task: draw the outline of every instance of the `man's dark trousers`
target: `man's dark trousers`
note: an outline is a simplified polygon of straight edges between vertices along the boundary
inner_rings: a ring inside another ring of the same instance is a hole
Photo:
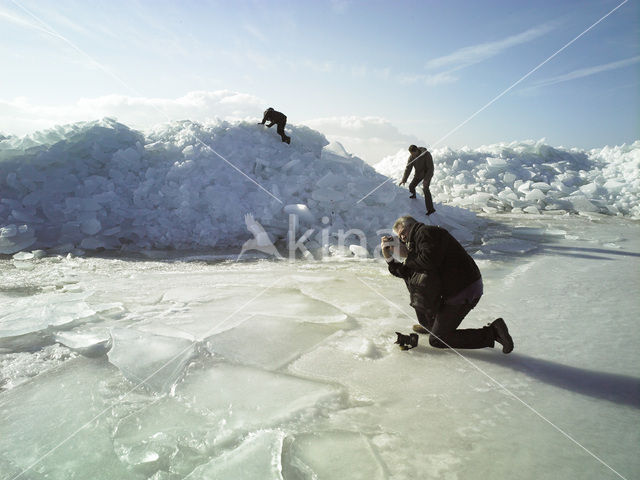
[[[427,212],[434,211],[434,208],[431,194],[429,188],[432,177],[431,176],[422,178],[417,177],[419,176],[415,176],[411,182],[408,187],[411,194],[415,195],[416,191],[416,187],[421,181],[423,188],[423,192],[425,199],[425,204]]]
[[[283,142],[290,143],[290,137],[286,136],[284,128],[285,128],[285,124],[283,123],[278,123],[277,126],[277,133],[280,135]]]
[[[461,329],[457,330],[457,328],[468,313],[475,307],[479,300],[479,298],[470,303],[456,305],[442,304],[435,315],[431,315],[427,312],[416,309],[416,313],[419,323],[430,332],[429,341],[431,346],[439,348],[448,348],[473,349],[489,347],[494,347],[494,340],[490,328],[468,329]]]

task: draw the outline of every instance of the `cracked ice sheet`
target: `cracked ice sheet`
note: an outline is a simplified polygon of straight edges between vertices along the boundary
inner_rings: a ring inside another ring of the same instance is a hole
[[[619,336],[620,327],[634,337],[636,330],[627,328],[637,310],[629,296],[615,294],[620,285],[637,285],[637,271],[625,266],[637,261],[638,242],[628,246],[628,239],[637,238],[637,226],[626,225],[626,235],[604,232],[605,237],[619,236],[617,243],[627,245],[628,254],[603,245],[592,225],[581,225],[580,236],[598,245],[561,239],[537,251],[547,249],[547,255],[532,256],[482,268],[487,294],[464,323],[474,328],[499,310],[519,339],[516,352],[505,357],[498,351],[462,352],[467,358],[597,454],[625,472],[633,471],[637,461],[628,456],[628,446],[637,443],[637,433],[630,427],[637,411],[627,407],[633,384],[630,378],[619,379],[595,374],[593,370],[610,370],[635,377],[633,362],[625,362],[620,356],[629,359],[631,340]],[[337,381],[349,388],[350,395],[366,404],[334,413],[316,429],[345,428],[359,430],[373,437],[373,444],[394,478],[509,478],[526,471],[537,476],[573,476],[578,469],[582,478],[601,478],[611,472],[514,399],[457,354],[429,348],[423,335],[419,347],[406,353],[384,347],[393,343],[393,334],[384,338],[359,317],[360,330],[335,336],[294,362],[288,369],[294,374]],[[396,312],[395,323],[373,322],[381,331],[407,330],[414,321],[409,308],[407,318]],[[358,337],[369,338],[378,348],[375,357],[357,351]],[[600,390],[588,381],[602,377],[616,385],[618,399],[603,381]],[[380,291],[405,307],[406,292]],[[564,366],[583,367],[575,371],[583,380],[567,380]],[[426,454],[405,456],[397,452],[424,452],[427,444]],[[578,278],[592,279],[585,285],[576,285]],[[598,314],[584,311],[586,301]],[[607,345],[614,345],[617,353],[612,357]],[[496,464],[491,458],[506,459]],[[592,394],[584,385],[590,383]]]
[[[283,480],[281,469],[282,445],[284,432],[267,430],[250,434],[246,440],[235,449],[226,451],[221,455],[204,465],[199,466],[189,475],[189,479],[223,479],[246,480],[256,479]]]
[[[221,437],[231,436],[234,432],[249,431],[274,426],[321,413],[343,407],[346,400],[341,389],[335,385],[248,367],[228,365],[220,363],[208,368],[192,372],[176,387],[176,394],[197,411],[225,412],[225,425]]]
[[[197,351],[196,344],[192,341],[177,337],[170,337],[151,334],[128,328],[112,328],[111,335],[113,345],[108,354],[109,361],[117,367],[129,381],[136,385],[142,385],[158,392],[168,392],[183,374],[186,367]]]
[[[200,411],[178,398],[170,396],[163,396],[156,401],[137,409],[129,409],[128,415],[121,415],[113,434],[113,448],[122,463],[129,469],[142,475],[146,478],[157,473],[165,475],[169,472],[183,476],[189,474],[196,466],[208,462],[212,456],[217,456],[222,448],[217,445],[217,439],[225,423],[225,411]]]
[[[361,404],[330,414],[325,422],[320,421],[315,430],[348,430],[361,433],[371,439],[372,451],[390,478],[455,478],[459,467],[460,445],[481,440],[471,432],[456,433],[457,425],[466,425],[468,420],[458,406],[459,384],[451,375],[442,375],[443,371],[454,368],[456,378],[463,375],[467,384],[479,387],[484,384],[464,369],[451,355],[429,355],[427,347],[421,346],[406,353],[396,349],[383,350],[379,358],[365,361],[354,352],[343,348],[348,339],[336,339],[335,345],[323,345],[294,363],[290,368],[291,372],[313,378],[329,378],[349,386],[350,393]],[[346,472],[371,467],[370,461],[363,463],[367,456],[361,448]],[[389,336],[386,343],[391,344],[393,340]]]
[[[263,278],[246,277],[242,285],[231,285],[220,276],[210,275],[206,287],[199,283],[197,279],[189,278],[184,280],[179,288],[171,288],[163,294],[162,305],[167,306],[172,305],[173,313],[160,316],[148,316],[137,328],[165,335],[173,328],[177,335],[199,339],[203,339],[238,326],[253,316],[266,314],[289,319],[293,322],[299,321],[322,324],[340,324],[347,320],[348,315],[340,309],[325,301],[311,297],[296,286],[299,282],[290,280],[283,274],[275,285],[271,277],[271,282],[265,285]]]
[[[0,350],[15,351],[40,348],[48,343],[53,343],[48,337],[60,330],[66,330],[92,321],[96,321],[100,313],[121,308],[119,303],[89,305],[88,300],[92,293],[47,292],[31,297],[14,299],[8,308],[0,315]]]
[[[18,387],[3,393],[0,404],[0,479],[13,478],[32,466],[34,467],[18,478],[37,479],[52,478],[56,479],[85,478],[110,480],[116,478],[124,480],[138,478],[130,474],[119,461],[113,450],[111,434],[114,414],[110,411],[95,422],[91,420],[115,403],[116,399],[106,394],[105,383],[113,382],[118,375],[117,370],[104,361],[87,359],[78,357]]]
[[[338,323],[316,323],[284,317],[275,317],[263,315],[256,315],[250,317],[239,325],[206,339],[206,346],[212,353],[221,355],[226,359],[234,363],[255,366],[269,370],[275,370],[285,365],[330,336],[342,328],[354,328],[353,323],[342,322]]]
[[[262,478],[269,479],[328,478],[375,480],[386,478],[384,470],[366,436],[355,432],[333,431],[285,436],[284,432],[268,430],[249,435],[247,439],[235,449],[227,451],[210,462],[195,469],[188,478],[197,479],[213,478],[247,480]]]
[[[51,344],[35,352],[19,352],[0,355],[0,391],[14,388],[44,372],[57,367],[76,356],[70,349],[58,344]]]
[[[300,369],[288,371],[301,377],[342,384],[350,397],[360,398],[360,404],[309,417],[301,414],[299,422],[284,420],[288,433],[336,431],[362,431],[372,442],[393,478],[516,478],[524,470],[539,477],[574,476],[578,471],[583,479],[601,479],[608,472],[576,446],[482,377],[459,357],[427,347],[423,336],[419,348],[401,353],[393,344],[395,328],[405,332],[414,321],[413,317],[403,318],[382,299],[372,300],[374,294],[354,277],[362,278],[411,313],[404,283],[389,276],[384,265],[361,263],[294,266],[270,263],[267,270],[259,263],[220,268],[237,283],[244,274],[247,290],[239,289],[239,295],[277,278],[277,286],[290,287],[289,274],[322,278],[319,282],[305,281],[304,291],[313,298],[336,297],[331,303],[354,317],[359,329],[339,332],[319,343],[293,363]],[[617,229],[608,224],[592,225],[588,219],[571,219],[588,224],[568,229],[570,236],[540,248],[532,255],[496,261],[486,259],[481,266],[486,295],[462,325],[480,326],[498,312],[506,318],[517,336],[516,352],[506,356],[494,351],[468,353],[481,367],[630,478],[639,465],[632,446],[637,445],[636,408],[574,393],[565,377],[551,385],[536,375],[541,366],[555,379],[554,363],[635,375],[637,302],[628,287],[637,285],[638,233],[636,224]],[[181,265],[154,265],[154,270],[165,268],[172,273],[148,272],[149,264],[128,264],[129,274],[119,272],[102,277],[102,301],[120,300],[121,293],[133,300],[141,288],[140,302],[176,285],[192,286],[189,280],[209,270],[217,282],[219,266]],[[192,432],[208,426],[196,410],[190,422],[178,407],[154,410],[163,400],[147,409],[157,426],[150,434],[172,435],[174,425]],[[137,313],[145,310],[147,323],[171,320],[199,303],[165,304],[142,304],[127,300],[133,313],[122,322],[139,323]],[[178,459],[146,451],[144,440],[131,440],[127,459],[145,471],[146,466],[168,459],[178,465]],[[69,402],[63,405],[44,397],[42,405],[31,404],[37,418],[54,413],[72,418],[89,404]],[[82,396],[84,375],[104,375],[104,371],[83,370],[75,377],[56,377],[64,387]],[[110,272],[111,263],[98,259],[84,262],[99,267],[78,276],[80,283],[90,282],[92,290],[103,271]],[[179,464],[195,468],[190,456],[199,451],[200,437],[186,438],[176,454],[186,459]],[[205,462],[240,445],[243,429],[238,427],[235,439],[202,456]],[[357,302],[359,298],[370,300],[369,313],[343,310],[342,303]],[[31,389],[10,398],[13,403],[28,405],[35,390]],[[28,442],[9,446],[11,462],[19,456],[12,449],[29,449]],[[67,478],[65,469],[50,468],[49,477]],[[131,408],[123,404],[123,410],[131,419],[130,430],[137,428]],[[552,219],[541,227],[562,227],[563,219]],[[271,378],[261,377],[249,387],[259,388]],[[99,450],[110,445],[87,438]],[[248,394],[237,388],[227,399]],[[259,417],[261,412],[244,409],[248,416]],[[25,428],[38,430],[39,424],[24,423]],[[123,382],[120,373],[111,368],[112,376]],[[532,356],[539,361],[525,371]],[[158,469],[157,479],[170,478]],[[43,385],[37,376],[30,384]],[[621,247],[612,252],[610,241]],[[23,429],[11,419],[11,428]],[[424,450],[429,445],[428,455],[415,454]],[[225,421],[226,409],[218,419]],[[200,396],[208,395],[203,387]]]
[[[388,473],[380,462],[372,446],[366,436],[356,432],[342,431],[329,431],[295,435],[290,436],[284,439],[282,451],[282,470],[284,478],[325,478],[329,479],[338,478],[346,480],[381,480],[388,477]]]
[[[376,276],[364,275],[363,278],[353,272],[353,267],[334,264],[323,265],[327,269],[323,272],[319,269],[314,276],[294,276],[295,279],[299,278],[301,291],[310,297],[332,304],[347,314],[353,316],[359,316],[370,317],[375,314],[382,317],[394,315],[393,309],[385,302],[381,302],[380,296],[373,290],[365,286],[362,282],[372,285],[375,289],[384,288]],[[382,264],[373,262],[363,262],[367,265],[363,271],[378,270]],[[326,271],[335,271],[334,275],[326,275]]]
[[[481,252],[488,253],[523,254],[531,252],[538,248],[538,244],[536,243],[514,238],[499,238],[495,239],[490,239],[484,242],[481,248]]]
[[[50,327],[57,328],[67,327],[77,322],[88,321],[96,312],[87,305],[85,301],[89,294],[83,293],[79,294],[55,293],[45,293],[38,296],[14,300],[9,308],[2,309],[6,312],[0,318],[0,338],[5,339],[42,331]]]
[[[260,435],[263,430],[285,431],[289,429],[306,428],[327,412],[348,407],[342,390],[338,386],[257,369],[206,361],[193,368],[177,386],[173,397],[165,397],[145,408],[124,417],[118,424],[114,441],[116,450],[122,461],[138,472],[150,475],[160,470],[185,475],[195,468],[194,478],[210,478],[199,476],[212,471],[233,471],[237,467],[242,472],[242,460],[252,452],[259,452],[259,458],[252,457],[251,465],[243,465],[251,470],[260,466],[269,470],[279,448],[276,443],[283,433]],[[273,478],[263,474],[257,477]]]
[[[319,421],[314,430],[345,429],[361,432],[371,437],[376,453],[394,478],[487,478],[493,475],[504,478],[515,475],[518,468],[526,468],[545,476],[561,470],[567,474],[585,459],[580,449],[576,448],[539,418],[527,412],[524,407],[452,352],[441,352],[422,345],[408,352],[393,349],[374,361],[363,361],[352,352],[342,350],[342,345],[323,345],[296,361],[290,368],[290,372],[312,378],[331,379],[347,386],[352,397],[361,403],[353,408],[330,413],[326,421]],[[595,407],[593,402],[565,391],[561,402],[551,387],[538,385],[530,381],[517,381],[509,375],[508,367],[490,366],[473,358],[474,362],[507,385],[510,390],[531,403],[562,425],[564,409],[574,407],[590,411]],[[577,429],[574,424],[571,432],[580,432],[581,438],[596,438],[603,427],[595,424],[604,422],[591,422]],[[563,451],[567,463],[562,465],[555,461],[541,466],[537,459],[548,458],[555,451]],[[506,458],[518,454],[518,461],[495,464],[492,458]],[[599,472],[590,478],[600,478],[603,472],[595,463],[588,470]],[[354,460],[351,468],[359,468]],[[486,354],[501,355],[498,351]]]

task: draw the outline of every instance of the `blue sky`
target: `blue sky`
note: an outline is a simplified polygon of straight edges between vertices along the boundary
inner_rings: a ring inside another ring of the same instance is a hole
[[[344,143],[351,150],[374,161],[414,141],[437,147],[456,147],[545,138],[548,144],[592,148],[632,142],[640,138],[640,0],[630,0],[498,99],[503,92],[623,2],[622,0],[540,1],[310,1],[230,1],[35,1],[1,0],[0,5],[0,58],[4,69],[0,79],[0,131],[19,134],[60,123],[110,115],[139,128],[168,119],[257,118],[268,105],[287,113],[290,123],[309,125]]]

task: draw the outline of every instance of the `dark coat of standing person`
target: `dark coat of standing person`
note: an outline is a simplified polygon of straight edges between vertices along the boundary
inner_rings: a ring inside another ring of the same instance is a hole
[[[466,252],[464,248],[446,229],[417,222],[412,216],[400,217],[395,223],[393,230],[398,236],[400,244],[396,247],[388,245],[394,237],[384,237],[382,251],[391,274],[404,280],[410,293],[410,304],[415,309],[419,324],[414,326],[414,330],[419,333],[428,333],[430,346],[441,348],[472,349],[494,347],[494,342],[501,343],[504,354],[513,351],[513,342],[503,318],[498,318],[485,327],[474,329],[462,329],[458,328],[465,317],[478,303],[483,293],[483,285],[480,271],[472,257]],[[403,262],[396,261],[393,257],[393,248],[397,248],[405,257]]]
[[[425,199],[426,214],[430,215],[435,212],[429,187],[434,173],[434,165],[431,153],[424,147],[418,147],[412,144],[408,149],[410,153],[402,179],[399,185],[404,185],[413,169],[415,169],[415,173],[413,179],[409,184],[410,198],[416,198],[416,186],[422,181],[423,191]]]
[[[270,123],[266,125],[269,128],[276,124],[277,126],[277,132],[281,137],[282,141],[290,145],[291,138],[285,134],[284,128],[285,128],[287,117],[282,113],[274,110],[273,108],[269,107],[265,112],[261,123],[258,124],[262,125],[266,123],[265,122],[269,121]]]

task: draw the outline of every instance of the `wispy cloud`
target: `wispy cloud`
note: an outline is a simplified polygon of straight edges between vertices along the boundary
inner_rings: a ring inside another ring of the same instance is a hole
[[[23,6],[15,2],[12,2],[23,12],[19,15],[4,9],[0,8],[0,20],[4,20],[19,26],[38,30],[53,37],[59,37],[56,30],[42,20],[42,18],[47,18],[49,22],[53,21],[54,24],[61,25],[66,30],[71,30],[86,35],[91,31],[54,10],[43,10],[35,13],[31,10],[28,10]]]
[[[442,72],[435,74],[409,74],[405,73],[397,75],[397,79],[400,84],[405,85],[420,83],[430,86],[444,85],[445,84],[453,83],[459,79],[449,73],[451,72]]]
[[[48,23],[58,29],[66,32],[73,31],[82,35],[87,36],[93,35],[92,29],[86,25],[72,20],[70,17],[63,14],[58,6],[53,6],[53,8],[47,8],[47,3],[42,3],[44,4],[33,5],[30,9],[37,18],[46,18]]]
[[[30,20],[25,19],[23,16],[19,16],[1,8],[0,9],[0,19],[18,26],[28,28],[34,29],[51,36],[56,36],[49,29],[37,24]]]
[[[335,70],[335,66],[333,62],[329,61],[319,61],[310,59],[306,59],[302,61],[302,65],[307,68],[313,71],[320,73],[331,73]]]
[[[542,80],[534,84],[531,88],[539,88],[587,77],[601,73],[618,69],[633,65],[640,62],[640,55],[626,59],[612,62],[605,64],[580,69],[561,75]]]
[[[349,0],[331,0],[330,4],[332,9],[335,13],[342,14],[346,13],[346,12],[349,8],[350,7],[352,2]]]
[[[397,73],[392,77],[401,85],[408,85],[421,84],[431,87],[455,83],[460,79],[454,72],[489,59],[498,55],[509,49],[534,40],[548,33],[556,27],[555,23],[549,23],[531,28],[525,31],[496,41],[477,44],[459,49],[449,54],[429,60],[424,66],[428,73],[418,72],[409,72]]]
[[[0,9],[0,20],[11,23],[21,26],[26,27],[34,27],[31,23],[15,15],[1,8]]]
[[[274,70],[278,69],[282,61],[278,56],[273,56],[264,51],[253,49],[245,50],[244,54],[237,52],[231,53],[239,59],[247,61],[255,68],[262,71]]]
[[[24,20],[20,17],[8,13],[6,17],[18,24],[38,30],[45,33],[57,42],[60,41],[80,54],[80,58],[84,60],[83,64],[88,68],[98,68],[129,89],[128,85],[105,65],[101,63],[80,47],[75,43],[57,31],[53,28],[41,18],[22,5],[12,0],[14,4],[24,12],[28,16],[30,20]],[[73,24],[70,20],[68,23]]]
[[[246,31],[253,37],[259,41],[263,43],[267,43],[267,37],[263,32],[263,31],[254,25],[253,24],[245,23],[243,26],[244,30]]]
[[[447,73],[461,69],[471,65],[476,64],[498,55],[508,49],[534,40],[548,33],[555,28],[555,24],[550,23],[531,28],[521,33],[504,38],[496,41],[483,43],[462,48],[455,51],[447,55],[435,58],[426,63],[426,68],[433,70],[436,69],[447,69]]]

